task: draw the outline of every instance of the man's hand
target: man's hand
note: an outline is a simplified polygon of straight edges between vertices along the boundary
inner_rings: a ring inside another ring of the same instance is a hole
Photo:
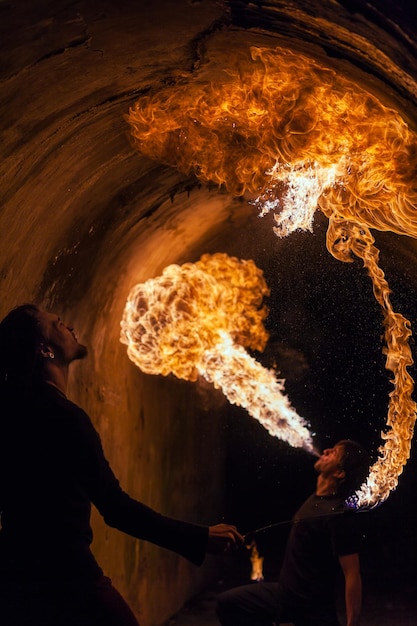
[[[209,527],[208,543],[207,552],[214,554],[227,554],[239,548],[243,544],[244,540],[243,536],[238,532],[237,527],[222,523]]]

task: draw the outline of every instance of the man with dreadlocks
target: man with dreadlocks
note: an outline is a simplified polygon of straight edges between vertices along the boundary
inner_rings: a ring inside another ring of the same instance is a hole
[[[261,582],[236,588],[225,592],[219,597],[217,611],[222,626],[269,626],[283,622],[290,622],[297,626],[338,626],[339,622],[335,608],[334,587],[338,566],[344,572],[347,626],[357,626],[361,608],[361,582],[359,552],[361,533],[356,523],[358,519],[356,514],[346,506],[346,500],[363,482],[369,470],[370,461],[367,453],[362,446],[352,440],[341,440],[333,447],[325,450],[315,463],[314,467],[318,474],[315,493],[308,498],[294,516],[278,582]]]
[[[0,324],[0,506],[1,520],[0,545],[0,626],[139,626],[129,607],[101,570],[90,549],[92,534],[90,523],[91,503],[95,504],[107,524],[131,535],[176,552],[196,564],[201,564],[207,552],[218,553],[229,552],[244,541],[234,526],[223,524],[206,527],[168,518],[128,496],[121,488],[104,455],[100,439],[88,415],[65,396],[70,363],[87,356],[87,348],[78,342],[73,330],[57,316],[32,305],[23,305],[11,311]]]

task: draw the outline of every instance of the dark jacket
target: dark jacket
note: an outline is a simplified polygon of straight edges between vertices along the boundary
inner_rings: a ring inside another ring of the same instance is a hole
[[[104,455],[100,439],[88,415],[50,384],[42,384],[29,405],[23,408],[3,406],[0,422],[0,500],[2,528],[0,532],[0,564],[8,573],[30,578],[34,576],[49,579],[57,577],[90,581],[96,580],[102,573],[90,549],[92,534],[90,523],[91,502],[95,505],[107,524],[139,539],[143,539],[178,553],[196,564],[203,562],[207,546],[208,528],[168,518],[132,498],[122,490]]]

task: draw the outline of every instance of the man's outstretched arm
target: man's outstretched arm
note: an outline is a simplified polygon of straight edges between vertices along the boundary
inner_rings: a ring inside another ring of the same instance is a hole
[[[362,586],[359,555],[356,553],[354,554],[339,556],[339,561],[342,568],[345,580],[345,598],[347,622],[347,626],[358,626],[362,601]]]

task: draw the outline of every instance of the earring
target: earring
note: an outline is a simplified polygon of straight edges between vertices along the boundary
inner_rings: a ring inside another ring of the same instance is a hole
[[[55,357],[55,356],[53,352],[49,352],[48,355],[48,356],[52,361]]]

